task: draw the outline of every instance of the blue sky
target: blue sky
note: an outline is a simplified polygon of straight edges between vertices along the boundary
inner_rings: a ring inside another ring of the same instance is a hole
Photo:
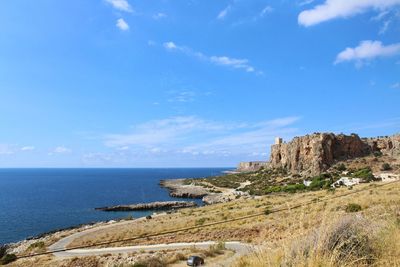
[[[358,133],[362,136],[389,135],[400,132],[400,0],[319,0],[285,1],[249,0],[163,0],[145,1],[123,0],[58,1],[2,0],[0,14],[0,167],[157,167],[234,166],[240,161],[268,159],[270,145],[276,135],[287,140],[295,136],[315,132]]]

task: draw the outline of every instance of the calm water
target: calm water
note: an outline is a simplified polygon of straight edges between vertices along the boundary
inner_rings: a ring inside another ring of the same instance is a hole
[[[149,214],[145,212],[108,212],[94,211],[95,207],[146,202],[172,200],[179,200],[170,197],[165,189],[159,187],[158,183],[160,179],[195,177],[201,177],[219,174],[226,169],[218,168],[195,168],[175,169],[168,169],[0,169],[0,244],[18,241],[25,238],[56,229],[63,228],[85,223],[115,219],[129,216],[138,217]]]

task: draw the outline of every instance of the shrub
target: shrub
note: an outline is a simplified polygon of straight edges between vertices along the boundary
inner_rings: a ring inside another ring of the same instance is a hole
[[[381,170],[383,171],[387,171],[392,169],[392,168],[389,163],[386,163],[382,164]]]
[[[207,218],[202,217],[204,218],[201,218],[195,221],[195,224],[198,225],[203,225],[205,223],[206,219]]]
[[[0,264],[5,265],[12,262],[16,260],[17,258],[15,254],[5,254],[0,260]]]
[[[45,247],[45,243],[42,241],[37,241],[39,242],[32,243],[28,248],[28,250],[35,250],[35,249],[39,250],[43,250]]]
[[[358,204],[352,203],[350,203],[346,205],[345,211],[348,212],[357,212],[362,210],[362,207]]]
[[[5,255],[6,255],[8,247],[6,246],[8,245],[1,245],[0,248],[0,259]]]
[[[345,164],[342,163],[338,165],[337,168],[338,171],[342,171],[341,172],[346,170],[346,168]]]
[[[371,169],[369,168],[363,168],[365,169],[361,169],[352,174],[352,177],[356,178],[360,178],[364,180],[365,182],[369,182],[376,178],[374,176],[372,173]]]
[[[376,151],[373,153],[375,157],[381,157],[382,156],[382,152],[380,151]]]
[[[299,261],[301,266],[344,266],[349,262],[357,261],[358,266],[365,266],[372,263],[374,256],[371,239],[371,231],[365,219],[351,216],[341,219],[328,228],[324,227],[299,240],[293,244],[287,256],[285,257],[283,266],[299,266]],[[321,264],[314,265],[317,261]],[[331,263],[328,265],[322,263]],[[315,263],[313,264],[306,264],[308,263]]]

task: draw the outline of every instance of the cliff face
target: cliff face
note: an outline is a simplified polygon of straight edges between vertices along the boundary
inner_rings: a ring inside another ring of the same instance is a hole
[[[252,171],[256,171],[260,169],[262,167],[266,167],[270,164],[268,162],[264,161],[252,161],[250,162],[240,162],[237,168],[237,171],[244,172]]]
[[[276,144],[272,146],[270,161],[271,167],[276,168],[282,167],[294,173],[299,173],[307,175],[317,175],[326,170],[333,164],[338,161],[365,156],[377,151],[392,156],[400,156],[400,135],[389,137],[362,139],[357,134],[347,135],[336,135],[332,133],[316,133],[311,135],[307,135],[302,137],[296,137],[288,143]]]
[[[378,151],[379,151],[384,154],[393,157],[400,157],[400,134],[396,135],[384,137],[368,138],[363,139],[364,142],[366,142],[373,152]]]

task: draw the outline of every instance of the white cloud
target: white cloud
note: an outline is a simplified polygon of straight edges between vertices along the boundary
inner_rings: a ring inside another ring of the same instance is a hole
[[[366,12],[366,11],[371,10],[383,11],[393,6],[400,4],[400,0],[327,0],[322,4],[318,5],[311,9],[303,11],[299,14],[298,19],[298,23],[304,26],[311,26],[319,23],[338,18],[345,18],[349,17]]]
[[[15,146],[16,145],[4,144],[0,144],[0,155],[9,155],[14,154],[16,149]]]
[[[227,7],[220,11],[218,15],[217,14],[217,19],[221,20],[225,18],[230,10],[231,10],[231,6],[229,4]]]
[[[260,11],[260,16],[262,17],[269,13],[273,12],[274,9],[270,6],[265,6],[261,12]]]
[[[335,62],[335,64],[347,61],[354,61],[358,64],[363,64],[363,62],[367,60],[371,60],[378,57],[385,57],[394,56],[400,53],[400,43],[391,44],[386,46],[381,43],[383,42],[377,41],[366,40],[361,42],[357,47],[353,48],[348,47],[337,55]]]
[[[177,49],[177,47],[175,43],[173,42],[166,42],[162,45],[167,49],[171,49],[169,50]]]
[[[55,148],[54,149],[52,152],[53,153],[60,154],[64,154],[71,153],[72,151],[72,150],[64,146],[59,146]]]
[[[379,31],[379,34],[382,35],[387,31],[391,22],[391,20],[385,20],[387,21],[383,22],[383,24]]]
[[[191,91],[183,91],[175,92],[177,91],[173,91],[169,93],[172,95],[169,99],[168,97],[168,102],[181,102],[179,103],[193,102],[195,98],[196,94],[195,92]]]
[[[239,69],[244,69],[248,72],[253,72],[255,71],[254,67],[253,67],[249,65],[249,61],[246,59],[239,59],[231,58],[224,56],[211,56],[210,59],[210,61],[218,65],[230,66],[231,67]]]
[[[119,20],[118,18],[116,25],[120,30],[125,31],[129,30],[130,27],[129,26],[125,20],[121,18]]]
[[[162,19],[167,17],[168,16],[164,13],[163,13],[160,12],[155,14],[151,17],[156,20]]]
[[[166,50],[173,51],[178,51],[183,53],[187,55],[195,57],[201,60],[207,61],[213,64],[217,65],[230,67],[232,68],[245,70],[247,72],[255,72],[258,74],[262,74],[261,70],[256,72],[256,68],[251,65],[248,59],[238,59],[225,56],[208,56],[200,52],[193,51],[192,49],[185,46],[177,46],[174,42],[170,41],[171,42],[165,42],[163,45]]]
[[[392,84],[390,87],[394,89],[400,89],[400,82],[399,82]]]
[[[148,153],[169,153],[169,157],[173,157],[179,154],[225,156],[230,155],[241,155],[255,153],[261,155],[267,152],[268,146],[272,143],[275,136],[291,136],[297,132],[297,129],[291,126],[300,119],[296,117],[281,118],[273,120],[249,123],[245,122],[218,122],[205,120],[201,118],[193,116],[183,116],[151,121],[142,124],[136,125],[131,133],[121,134],[109,134],[104,137],[104,141],[107,146],[117,149],[121,147],[128,146],[135,150]]]
[[[24,146],[23,148],[22,146],[20,150],[23,151],[30,151],[35,150],[35,147],[33,146]]]
[[[118,10],[127,12],[131,12],[133,11],[131,6],[130,5],[127,0],[105,0],[105,1],[113,6],[113,8],[117,9]]]

